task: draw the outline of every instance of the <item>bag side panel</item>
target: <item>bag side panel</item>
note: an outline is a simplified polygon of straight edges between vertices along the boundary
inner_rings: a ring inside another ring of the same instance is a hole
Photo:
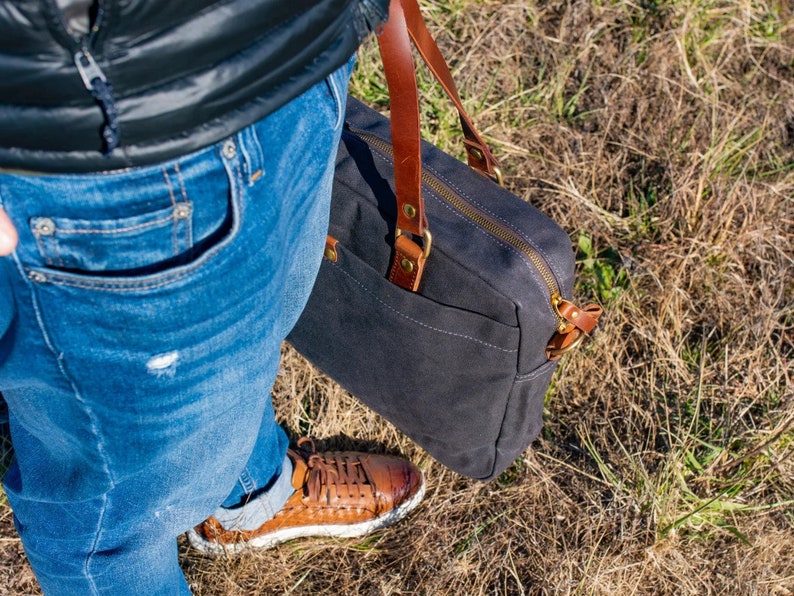
[[[545,398],[552,376],[558,363],[550,361],[531,373],[517,377],[508,398],[503,421],[496,446],[496,454],[493,473],[485,480],[493,478],[498,475],[508,467],[525,451],[542,429]]]
[[[335,178],[330,234],[339,241],[339,262],[324,262],[312,297],[289,341],[311,361],[371,408],[381,413],[443,464],[471,478],[488,479],[500,474],[529,444],[541,429],[544,395],[555,366],[545,359],[545,348],[558,323],[550,304],[550,288],[530,257],[513,243],[487,230],[450,204],[442,191],[424,185],[428,221],[435,240],[419,293],[414,294],[387,282],[394,231],[393,163],[385,152],[347,134],[340,146]],[[423,165],[430,173],[494,221],[509,228],[543,257],[558,284],[567,292],[572,280],[573,252],[568,238],[558,225],[533,207],[435,147],[424,144]],[[349,97],[347,115],[348,127],[390,140],[389,120]]]

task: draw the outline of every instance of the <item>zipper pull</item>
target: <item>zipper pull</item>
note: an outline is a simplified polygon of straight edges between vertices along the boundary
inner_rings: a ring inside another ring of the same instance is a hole
[[[103,154],[109,156],[118,145],[120,132],[118,115],[112,88],[105,75],[91,54],[85,47],[74,54],[74,61],[84,85],[101,108],[104,119],[102,135],[104,141]]]
[[[561,322],[556,333],[552,337],[546,349],[546,355],[549,360],[557,360],[580,344],[587,335],[595,329],[603,312],[603,308],[595,304],[591,304],[582,309],[578,308],[572,303],[562,298],[558,293],[552,297],[552,305],[557,315],[561,318]]]

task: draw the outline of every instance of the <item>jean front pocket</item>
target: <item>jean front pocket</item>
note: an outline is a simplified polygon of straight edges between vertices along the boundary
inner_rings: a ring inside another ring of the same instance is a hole
[[[30,220],[31,229],[36,239],[41,257],[49,266],[63,269],[106,273],[143,268],[178,256],[192,247],[192,202],[186,201],[132,216],[113,219],[75,219],[66,217],[46,216],[35,217]]]
[[[34,277],[68,285],[111,287],[118,283],[124,287],[158,285],[177,274],[182,275],[227,244],[235,235],[238,226],[240,182],[240,162],[234,141],[229,140],[200,152],[167,163],[122,171],[87,175],[10,177],[0,187],[4,199],[27,228],[22,236],[20,258],[24,267],[35,272]]]

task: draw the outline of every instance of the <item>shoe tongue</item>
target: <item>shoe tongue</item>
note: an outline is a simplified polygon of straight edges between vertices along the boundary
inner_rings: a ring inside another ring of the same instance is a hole
[[[289,452],[290,458],[293,465],[293,471],[291,481],[292,485],[295,490],[302,490],[306,483],[308,477],[309,471],[307,464],[304,458],[297,453]]]

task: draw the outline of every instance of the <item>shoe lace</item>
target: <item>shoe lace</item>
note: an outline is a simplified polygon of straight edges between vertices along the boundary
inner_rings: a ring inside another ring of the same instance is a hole
[[[303,437],[297,443],[298,450],[306,462],[309,472],[304,488],[305,493],[309,500],[317,502],[322,500],[329,501],[335,488],[336,495],[352,497],[364,497],[371,492],[372,483],[365,464],[366,458],[362,460],[360,456],[348,457],[317,453],[313,440],[308,437]]]

